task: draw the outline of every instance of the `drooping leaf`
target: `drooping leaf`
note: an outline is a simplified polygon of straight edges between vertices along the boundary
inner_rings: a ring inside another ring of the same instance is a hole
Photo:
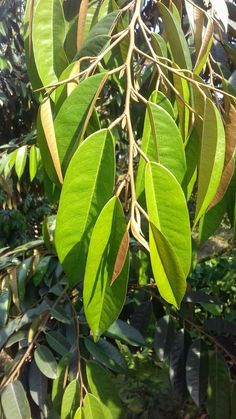
[[[29,275],[31,269],[32,263],[33,258],[31,257],[27,258],[22,262],[22,263],[19,268],[17,278],[17,284],[19,297],[21,301],[24,299],[26,286],[26,282]]]
[[[187,106],[185,105],[191,105],[191,98],[190,89],[188,81],[182,78],[181,75],[181,70],[175,64],[175,68],[179,69],[179,74],[175,73],[173,74],[173,78],[174,86],[178,93],[178,95],[176,92],[176,102],[178,111],[178,115],[179,125],[181,132],[184,143],[187,140],[189,132],[190,118],[190,112]]]
[[[65,23],[61,1],[54,0],[48,2],[48,0],[38,0],[34,13],[32,33],[34,56],[39,76],[44,86],[56,82],[62,72],[67,65],[67,59],[63,47],[65,36]]]
[[[5,418],[8,419],[28,419],[32,418],[29,404],[26,395],[24,388],[20,381],[16,380],[16,381],[9,383],[4,389],[1,395],[1,402]]]
[[[165,110],[171,115],[174,120],[175,118],[175,112],[173,106],[165,94],[160,91],[156,90],[154,91],[153,91],[149,99],[149,102],[151,102],[161,107]]]
[[[3,289],[0,294],[0,327],[2,328],[6,323],[8,318],[10,305],[11,299],[11,294],[10,289],[6,289]]]
[[[185,275],[187,276],[191,263],[191,237],[189,217],[186,201],[181,187],[174,176],[165,167],[160,164],[151,162],[146,165],[145,188],[148,212],[151,222],[157,227],[170,243],[174,250]]]
[[[91,116],[94,106],[93,102],[96,98],[100,91],[100,90],[104,83],[106,78],[106,74],[102,73],[90,77],[79,84],[72,92],[63,103],[59,110],[54,122],[58,151],[63,173],[64,173],[72,156],[78,147],[81,137],[84,133],[85,120]]]
[[[207,59],[208,59],[212,44],[213,40],[213,24],[211,20],[210,18],[206,27],[204,35],[202,41],[200,50],[199,50],[194,69],[194,73],[198,74],[200,73],[206,63]]]
[[[163,361],[169,355],[175,331],[175,327],[173,319],[168,315],[165,315],[158,320],[155,332],[154,345],[154,349],[160,360]]]
[[[62,191],[56,223],[55,241],[58,255],[64,269],[68,276],[71,287],[83,279],[90,236],[91,236],[92,229],[100,212],[112,194],[114,183],[114,144],[110,133],[106,130],[102,130],[92,135],[85,141],[81,145],[74,155],[71,161],[66,174]]]
[[[211,100],[207,98],[206,100],[203,124],[203,129],[201,147],[201,152],[199,166],[197,199],[195,217],[195,224],[196,224],[205,211],[215,195],[216,192],[219,185],[223,169],[225,153],[225,137],[223,124],[218,110]]]
[[[74,415],[76,411],[80,405],[80,385],[78,379],[76,379],[69,383],[64,392],[62,400],[61,411],[61,419],[73,419]]]
[[[100,401],[93,395],[89,393],[87,393],[84,399],[83,408],[83,414],[86,419],[111,419],[111,416],[109,411],[107,410],[106,414]]]
[[[177,399],[183,402],[187,395],[187,390],[185,370],[186,357],[189,345],[189,336],[182,328],[176,335],[173,340],[172,343],[169,358],[169,369],[170,379],[173,389],[175,395]]]
[[[113,284],[111,283],[117,256],[123,236],[127,228],[121,204],[117,197],[113,197],[104,207],[98,218],[93,231],[90,242],[86,267],[84,283],[84,290],[83,294],[85,315],[89,325],[93,333],[94,339],[98,340],[100,336],[117,318],[123,306],[125,298],[127,285],[129,266],[129,254],[127,254],[125,263],[121,272]]]
[[[119,319],[113,323],[108,329],[106,332],[106,335],[114,339],[118,339],[125,343],[129,345],[136,346],[145,346],[146,344],[144,339],[140,332],[135,328],[129,324]]]
[[[42,410],[48,394],[48,381],[44,374],[39,370],[35,362],[36,361],[32,361],[29,372],[29,388],[30,394],[35,403],[36,403]]]
[[[171,52],[176,63],[180,68],[187,69],[191,70],[192,66],[190,54],[188,46],[183,32],[180,24],[177,18],[170,11],[166,6],[159,2],[158,1],[158,6],[160,10],[164,25],[165,32],[167,40],[170,46]]]
[[[193,189],[197,179],[197,166],[200,150],[200,143],[197,131],[194,127],[188,140],[185,147],[186,163],[187,166],[186,175],[183,183],[186,188],[187,201],[190,197],[191,197]]]
[[[24,172],[25,166],[26,166],[27,152],[27,145],[20,147],[17,152],[15,162],[15,169],[19,180],[20,180]]]
[[[86,0],[82,2],[79,9],[78,21],[77,26],[77,35],[76,40],[77,50],[79,50],[83,42],[84,36],[84,29],[86,21],[86,19],[88,11],[88,6],[89,2],[90,1]]]
[[[224,197],[221,201],[212,208],[209,209],[203,216],[200,221],[199,226],[199,234],[198,238],[199,240],[199,244],[202,245],[209,237],[213,235],[219,226],[226,212],[227,204],[227,197]]]
[[[105,412],[109,411],[112,419],[121,419],[124,417],[124,413],[120,398],[118,392],[111,374],[105,369],[97,363],[89,360],[86,364],[86,373],[90,390],[94,396],[96,396],[102,404]]]
[[[30,181],[32,182],[35,177],[37,173],[38,160],[37,149],[35,146],[36,145],[32,145],[30,149],[29,161],[29,165]]]
[[[61,410],[62,396],[63,398],[64,389],[66,385],[68,371],[71,357],[70,354],[67,354],[59,361],[57,369],[57,376],[58,377],[53,380],[52,391],[52,401],[54,409],[55,409],[59,414]]]
[[[208,357],[207,348],[203,340],[199,339],[193,342],[189,349],[186,362],[186,373],[187,387],[191,397],[199,408],[205,400],[207,395],[208,375]]]
[[[63,179],[60,162],[58,152],[57,143],[55,135],[53,120],[52,112],[51,109],[50,100],[49,98],[44,101],[43,102],[40,107],[40,112],[41,122],[45,137],[48,147],[54,166],[56,172],[59,180],[61,184],[63,183]]]
[[[228,367],[223,357],[217,351],[211,352],[209,363],[209,369],[208,390],[207,409],[209,416],[215,419],[219,419],[223,417],[226,419],[230,419],[230,383],[229,372]]]
[[[96,360],[101,363],[106,367],[116,372],[121,373],[125,371],[127,367],[126,362],[117,348],[109,342],[101,338],[97,343],[94,343],[91,338],[86,338],[84,342],[86,347],[89,352],[94,358]]]
[[[124,266],[129,248],[129,234],[127,230],[126,230],[122,239],[120,245],[117,255],[113,272],[112,277],[111,286],[120,274]]]
[[[186,164],[183,144],[180,132],[174,120],[166,110],[159,106],[151,102],[148,102],[144,126],[142,144],[142,150],[150,160],[155,162],[160,163],[170,170],[180,183],[181,183],[185,175],[186,168]],[[144,176],[146,163],[141,156],[140,159],[136,180],[136,187],[137,197],[142,196],[144,189]]]
[[[57,376],[57,363],[55,358],[51,351],[44,345],[39,345],[41,346],[38,346],[34,353],[34,358],[38,368],[45,376],[51,379],[55,379]]]

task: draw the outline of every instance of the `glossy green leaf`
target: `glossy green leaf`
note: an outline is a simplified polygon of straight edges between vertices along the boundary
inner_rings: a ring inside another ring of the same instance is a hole
[[[208,375],[208,358],[207,347],[202,339],[198,339],[193,342],[189,349],[186,362],[186,373],[187,387],[190,395],[196,405],[200,407],[205,400],[207,395]]]
[[[146,344],[144,339],[141,333],[135,328],[126,322],[123,321],[119,319],[113,323],[108,329],[106,332],[106,335],[115,339],[121,340],[123,342],[129,345],[136,346],[145,346]]]
[[[153,91],[149,99],[149,102],[151,102],[161,107],[165,110],[171,115],[174,120],[175,118],[175,112],[173,107],[171,103],[165,94],[160,91],[156,90],[154,91]]]
[[[55,119],[55,129],[58,151],[62,167],[64,173],[72,156],[78,147],[84,127],[84,123],[90,112],[92,112],[91,105],[93,109],[93,101],[105,81],[106,74],[102,73],[90,77],[78,84],[78,85],[67,98],[63,103]]]
[[[91,338],[86,338],[84,342],[86,347],[89,352],[94,358],[96,360],[101,363],[107,368],[111,369],[112,371],[120,373],[124,372],[127,368],[126,362],[117,348],[109,342],[102,338],[100,338],[98,342],[94,343]]]
[[[226,362],[222,355],[215,351],[211,353],[209,364],[208,394],[207,405],[207,410],[210,417],[216,419],[222,419],[220,418],[229,419],[230,417],[230,381],[229,370]]]
[[[164,25],[165,34],[170,47],[173,58],[176,63],[180,68],[192,70],[192,65],[191,58],[188,45],[186,41],[185,37],[180,24],[178,20],[175,15],[171,13],[169,9],[164,5],[158,1],[158,6],[160,10]]]
[[[181,131],[182,137],[185,142],[188,137],[189,132],[190,116],[190,112],[187,106],[185,105],[191,105],[191,99],[190,90],[188,82],[180,76],[175,73],[173,75],[173,80],[175,89],[179,92],[178,96],[176,93],[176,102],[178,111],[178,115],[179,125]],[[175,67],[179,70],[181,69],[176,66]]]
[[[31,414],[30,407],[26,395],[24,388],[20,381],[18,380],[8,384],[4,389],[1,395],[1,402],[5,419],[31,419],[32,415]]]
[[[100,401],[93,395],[89,393],[87,393],[84,399],[83,408],[83,414],[86,419],[110,419],[112,418],[108,409],[106,414]]]
[[[225,196],[219,203],[204,214],[200,221],[199,226],[199,237],[198,237],[200,245],[202,245],[209,237],[213,235],[219,226],[226,212],[227,204],[227,196]]]
[[[34,358],[37,365],[40,371],[47,377],[51,379],[55,379],[57,376],[57,363],[55,358],[51,351],[44,345],[39,345],[41,346],[38,346],[34,353]]]
[[[81,145],[74,155],[71,161],[66,174],[62,191],[56,223],[55,241],[58,255],[64,269],[68,276],[70,285],[73,286],[83,278],[88,249],[89,241],[93,227],[99,214],[103,207],[112,195],[114,184],[114,172],[115,168],[114,143],[110,133],[106,130],[102,130],[92,135],[86,140]]]
[[[39,370],[35,362],[36,361],[32,361],[30,365],[29,376],[29,388],[30,394],[35,403],[36,403],[42,410],[48,395],[48,381],[44,374]]]
[[[61,413],[61,419],[71,419],[75,416],[74,415],[80,404],[80,385],[78,379],[76,379],[69,383],[64,392],[62,400]]]
[[[38,73],[43,85],[47,85],[57,81],[59,76],[67,65],[67,59],[63,48],[63,44],[65,39],[65,23],[62,5],[60,1],[56,0],[49,1],[47,0],[39,0],[36,6],[34,13],[33,26],[32,33],[34,56]]]
[[[11,294],[10,289],[3,289],[0,293],[0,328],[2,328],[6,324],[8,317],[9,313],[9,309],[11,300]]]
[[[186,276],[189,272],[191,261],[191,234],[189,216],[185,197],[181,187],[174,176],[163,165],[151,162],[147,164],[146,171],[145,188],[148,212],[151,221],[161,232],[166,238],[175,252],[183,271]]]
[[[223,124],[218,110],[211,100],[207,98],[206,100],[203,124],[203,129],[201,147],[201,152],[199,165],[198,184],[198,188],[195,218],[195,224],[196,224],[205,211],[215,195],[220,181],[224,165],[225,151],[225,137]]]
[[[144,126],[142,144],[142,150],[150,160],[161,164],[171,171],[178,181],[181,183],[185,175],[186,168],[186,164],[183,144],[180,132],[174,120],[166,110],[159,106],[151,102],[148,102]],[[144,179],[146,163],[141,156],[137,172],[136,185],[136,189],[137,197],[142,197],[144,189]]]
[[[37,173],[38,158],[37,157],[37,150],[35,146],[36,145],[32,145],[30,149],[29,161],[29,165],[30,181],[32,182],[35,177]]]
[[[52,399],[53,407],[59,414],[61,410],[61,407],[62,399],[66,382],[65,378],[68,371],[69,366],[71,357],[70,354],[66,354],[59,362],[57,368],[57,377],[53,381],[51,397]]]
[[[112,285],[111,284],[116,259],[122,239],[127,227],[121,204],[117,197],[113,197],[104,207],[98,218],[93,231],[90,242],[86,267],[84,283],[84,290],[83,294],[84,302],[84,309],[87,321],[93,333],[94,339],[97,341],[102,333],[117,319],[124,304],[127,286],[129,266],[129,254],[127,254],[125,263],[121,272]]]
[[[26,166],[27,152],[27,145],[20,147],[17,152],[15,162],[15,169],[19,180],[20,180],[24,172],[25,166]]]
[[[90,390],[94,396],[96,396],[103,405],[103,410],[110,413],[112,419],[123,419],[124,413],[122,405],[121,400],[118,394],[118,390],[115,385],[112,375],[105,369],[97,363],[89,360],[86,364],[86,373],[89,386]]]

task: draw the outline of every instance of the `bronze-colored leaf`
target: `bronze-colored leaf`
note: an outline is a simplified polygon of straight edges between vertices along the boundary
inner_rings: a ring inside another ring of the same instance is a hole
[[[123,269],[129,247],[129,234],[127,230],[126,230],[123,237],[118,251],[114,268],[112,278],[111,285],[113,284]]]
[[[84,36],[84,29],[86,21],[87,14],[88,8],[88,0],[82,0],[80,6],[78,19],[77,32],[77,49],[78,51],[81,47],[83,42]]]
[[[205,64],[209,53],[211,48],[213,37],[213,24],[211,20],[209,19],[202,41],[200,49],[196,59],[195,67],[194,68],[194,72],[200,72]]]
[[[48,97],[41,105],[40,108],[40,113],[41,121],[45,136],[48,146],[53,162],[59,181],[63,184],[63,178],[61,168],[58,151],[57,146],[56,138],[54,128],[52,113],[51,109],[50,100]]]
[[[199,52],[201,48],[202,42],[202,33],[204,22],[204,15],[202,11],[198,8],[195,7],[194,10],[194,36],[195,46],[195,50],[196,58],[199,54]]]
[[[213,207],[220,202],[224,195],[227,190],[231,180],[234,173],[235,165],[234,155],[236,150],[236,109],[232,104],[229,109],[228,117],[226,123],[225,127],[226,143],[226,147],[225,160],[223,172],[219,186],[215,196],[209,206],[209,209]]]

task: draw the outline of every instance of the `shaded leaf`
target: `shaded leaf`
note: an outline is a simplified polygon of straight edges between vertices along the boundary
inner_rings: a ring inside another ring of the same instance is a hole
[[[57,376],[57,363],[55,358],[50,350],[44,345],[39,345],[36,349],[34,353],[34,358],[37,365],[40,371],[47,377],[51,379],[55,379]]]
[[[0,294],[0,326],[1,328],[6,325],[7,320],[8,318],[10,305],[11,299],[11,293],[9,289],[3,289]]]
[[[106,367],[116,372],[123,372],[127,367],[126,363],[124,359],[116,347],[115,348],[112,344],[101,338],[96,344],[90,338],[86,338],[84,341],[86,348],[95,359],[100,362]]]
[[[61,419],[71,419],[75,416],[74,415],[80,404],[80,386],[79,381],[76,379],[69,383],[64,392],[62,400],[61,413]]]
[[[230,380],[228,367],[223,357],[216,350],[210,354],[209,369],[208,390],[207,409],[209,416],[215,419],[222,419],[223,416],[226,419],[230,419]]]
[[[66,385],[69,366],[71,357],[70,354],[66,354],[59,362],[57,368],[57,376],[58,377],[53,380],[52,391],[52,401],[54,409],[55,409],[59,414],[61,410],[62,396],[63,398],[64,389]]]
[[[30,366],[29,375],[29,388],[30,394],[35,403],[36,403],[42,410],[48,394],[48,381],[44,374],[43,375],[36,365],[35,361],[32,361]]]
[[[177,399],[183,402],[187,395],[187,391],[185,371],[185,367],[187,351],[189,346],[189,337],[182,328],[176,335],[172,342],[169,361],[169,369],[170,379],[173,389],[175,395]]]
[[[136,346],[144,346],[146,345],[145,341],[143,337],[139,331],[129,324],[119,319],[113,323],[108,329],[106,332],[106,335],[114,339],[118,339],[125,343],[129,345]]]
[[[193,342],[189,349],[187,357],[186,366],[186,373],[187,387],[191,397],[197,406],[200,407],[205,400],[206,399],[208,382],[208,357],[207,348],[203,340],[200,339]]]
[[[169,315],[165,315],[158,320],[155,332],[154,345],[154,349],[156,353],[160,360],[160,361],[164,361],[168,356],[170,352],[171,348],[171,345],[174,337],[175,329],[175,325],[173,320]]]
[[[4,389],[1,395],[1,402],[5,418],[8,419],[28,419],[32,418],[29,404],[23,386],[20,381],[17,380],[13,382],[8,384]]]

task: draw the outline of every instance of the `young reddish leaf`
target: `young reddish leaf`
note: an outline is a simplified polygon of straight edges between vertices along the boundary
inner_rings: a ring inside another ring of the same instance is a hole
[[[123,237],[118,251],[116,260],[113,272],[111,284],[112,285],[121,272],[123,268],[124,264],[126,260],[127,254],[129,247],[129,234],[127,230],[126,230]]]
[[[40,110],[41,121],[45,136],[48,146],[54,165],[58,178],[62,185],[63,179],[60,162],[58,152],[56,138],[54,128],[52,113],[51,109],[50,100],[48,97],[41,105]]]

